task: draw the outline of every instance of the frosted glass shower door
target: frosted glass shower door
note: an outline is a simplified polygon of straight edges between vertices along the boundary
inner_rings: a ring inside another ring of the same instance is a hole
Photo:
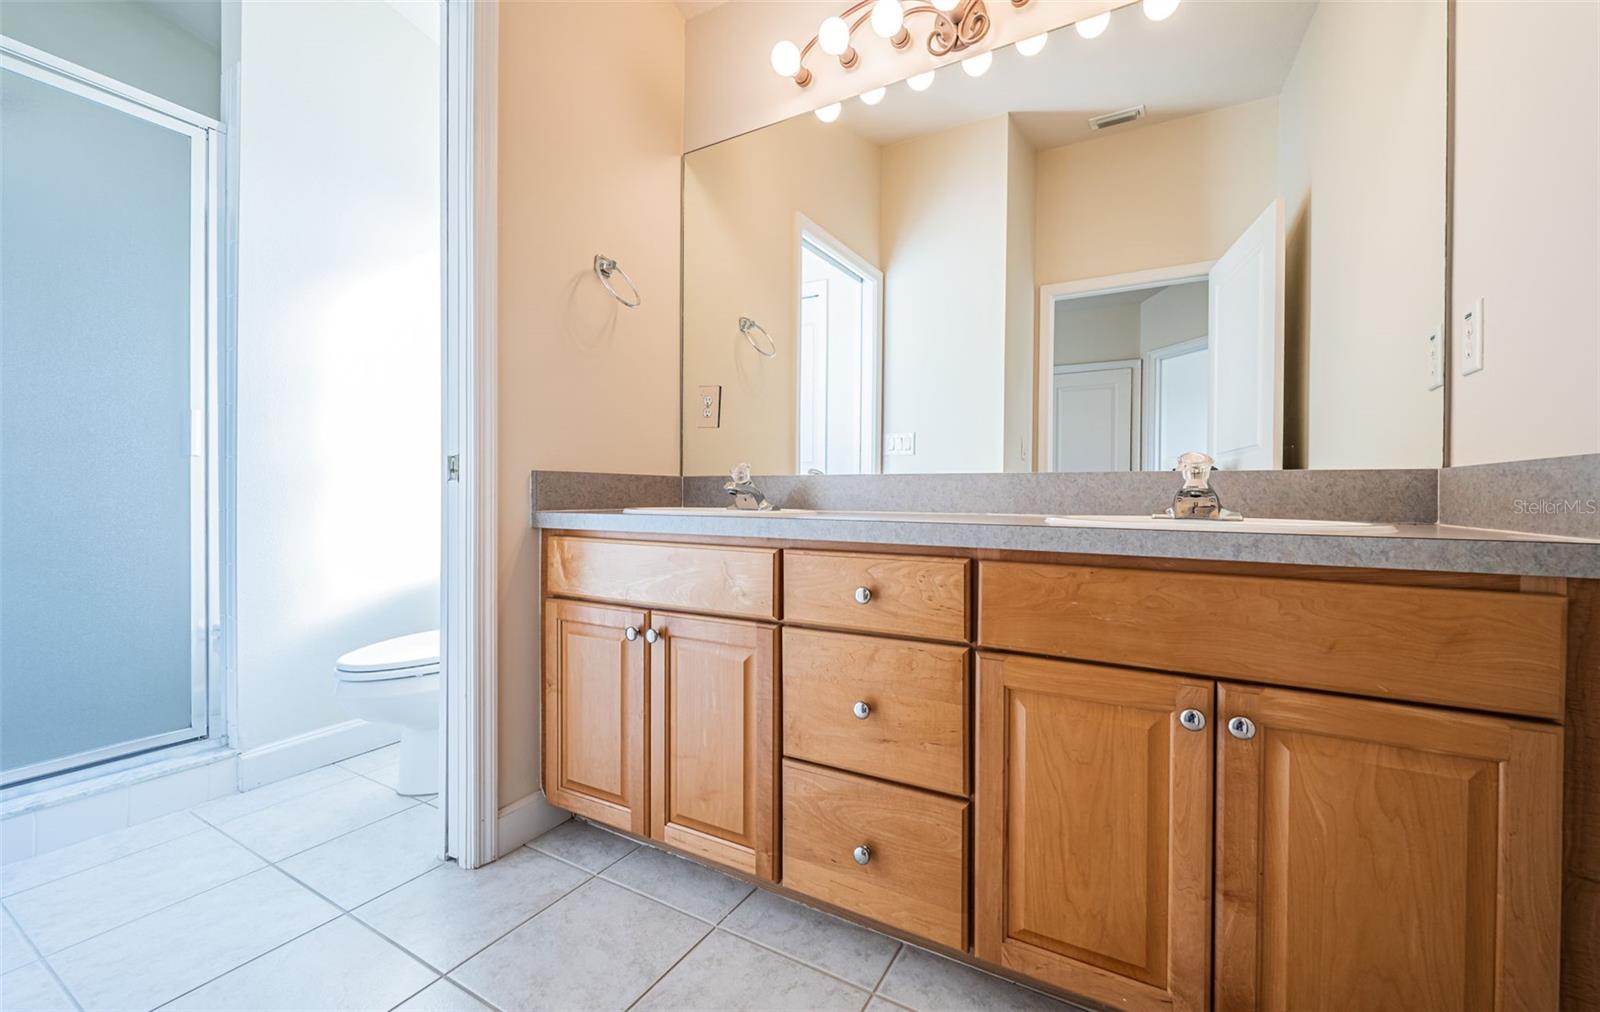
[[[212,430],[208,278],[211,133],[87,72],[74,73],[9,42],[0,51],[0,519],[0,783],[11,784],[206,735]]]

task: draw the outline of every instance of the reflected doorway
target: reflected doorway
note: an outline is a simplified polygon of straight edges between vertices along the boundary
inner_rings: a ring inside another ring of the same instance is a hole
[[[816,227],[802,222],[799,244],[799,336],[797,390],[797,472],[823,474],[867,474],[881,471],[881,308],[882,276],[878,269]]]

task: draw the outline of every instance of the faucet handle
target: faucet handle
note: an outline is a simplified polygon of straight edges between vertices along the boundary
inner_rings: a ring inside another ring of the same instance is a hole
[[[751,479],[751,466],[747,463],[740,463],[733,466],[730,470],[730,480],[733,484],[740,485],[748,484]]]
[[[1203,486],[1208,483],[1210,473],[1214,467],[1214,459],[1202,451],[1188,451],[1177,458],[1177,469],[1185,480],[1186,485],[1193,484]]]

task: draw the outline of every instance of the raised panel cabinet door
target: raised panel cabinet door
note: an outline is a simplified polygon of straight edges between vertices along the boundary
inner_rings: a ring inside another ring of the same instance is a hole
[[[1550,1010],[1557,1008],[1560,895],[1561,730],[1554,726],[1426,708],[1229,683],[1219,691],[1216,952],[1215,1004],[1223,1009]]]
[[[642,611],[553,600],[546,600],[543,672],[544,777],[546,797],[555,806],[642,836],[647,832],[645,721],[646,614]]]
[[[1213,682],[1087,664],[980,653],[977,678],[974,937],[977,956],[1108,1005],[1123,1008],[1205,1009],[1209,1001]]]
[[[776,630],[773,626],[654,612],[652,616],[650,670],[651,754],[650,834],[655,839],[768,880],[776,879],[777,736],[776,731]]]

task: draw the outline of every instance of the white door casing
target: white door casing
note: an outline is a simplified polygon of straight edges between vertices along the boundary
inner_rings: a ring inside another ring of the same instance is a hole
[[[1219,467],[1227,469],[1273,469],[1282,467],[1284,300],[1284,230],[1281,201],[1275,200],[1212,267],[1209,276],[1210,396],[1210,452]]]

